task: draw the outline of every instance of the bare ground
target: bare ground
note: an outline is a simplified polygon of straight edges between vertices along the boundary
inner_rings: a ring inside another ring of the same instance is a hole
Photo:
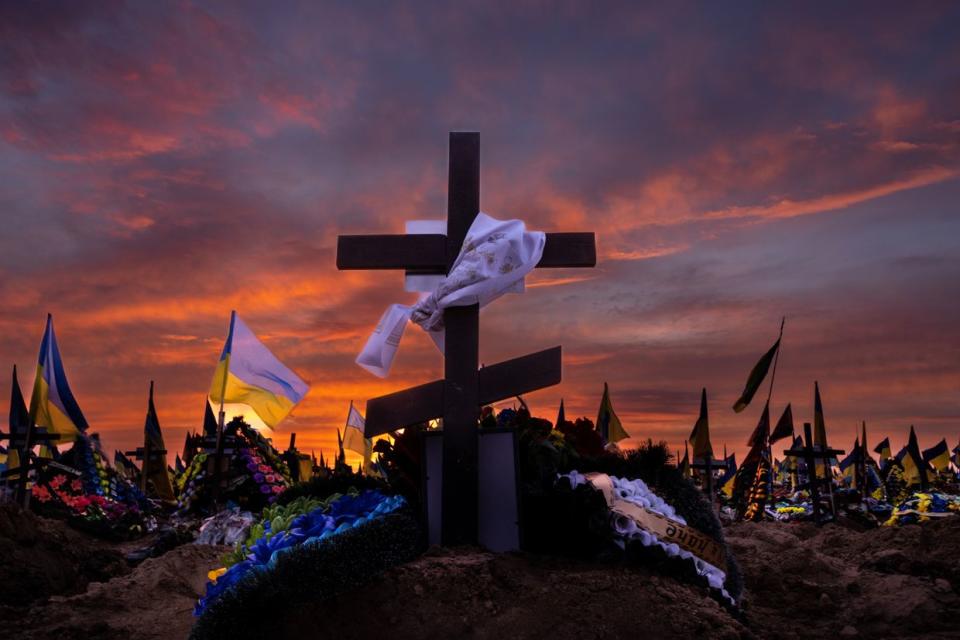
[[[525,555],[494,555],[476,549],[434,550],[407,565],[395,568],[357,592],[276,613],[276,638],[462,638],[493,639],[654,638],[959,637],[960,603],[960,517],[918,526],[858,532],[835,526],[821,527],[770,523],[733,525],[726,530],[729,541],[744,570],[746,586],[743,616],[738,620],[702,590],[647,571]],[[202,590],[208,569],[215,567],[223,548],[185,545],[101,582],[82,577],[71,587],[88,580],[83,593],[41,599],[30,608],[6,607],[6,619],[23,623],[27,639],[66,638],[185,638],[192,624],[192,606]],[[41,522],[38,526],[57,531],[60,523]],[[62,558],[46,559],[53,572]],[[108,551],[100,542],[88,547]]]

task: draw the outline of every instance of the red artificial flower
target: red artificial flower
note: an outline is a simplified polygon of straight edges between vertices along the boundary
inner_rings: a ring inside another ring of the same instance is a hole
[[[34,485],[31,491],[32,495],[36,498],[41,502],[45,503],[51,500],[51,495],[46,486]]]

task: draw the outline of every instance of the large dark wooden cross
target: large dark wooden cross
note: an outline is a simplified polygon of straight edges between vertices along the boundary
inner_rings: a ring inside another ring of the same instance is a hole
[[[476,543],[478,524],[478,423],[480,406],[558,383],[561,378],[561,348],[557,347],[479,369],[479,313],[476,305],[449,308],[444,311],[445,340],[444,379],[368,400],[364,435],[369,438],[442,416],[443,429],[442,540],[447,545]],[[475,132],[451,132],[449,140],[447,235],[434,234],[342,236],[338,238],[337,269],[404,269],[413,274],[447,274],[458,255],[467,232],[479,211],[480,189],[479,134]],[[594,233],[549,233],[538,268],[593,267],[596,262]]]

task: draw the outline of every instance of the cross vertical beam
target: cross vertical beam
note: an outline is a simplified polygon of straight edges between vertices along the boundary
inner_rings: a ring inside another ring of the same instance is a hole
[[[479,417],[478,377],[479,309],[478,304],[464,307],[451,307],[444,311],[445,335],[443,413],[443,452],[442,537],[445,545],[475,544],[477,540],[478,506],[477,428]],[[479,210],[479,133],[456,132],[450,135],[448,192],[447,267],[448,272],[459,253],[465,237]]]

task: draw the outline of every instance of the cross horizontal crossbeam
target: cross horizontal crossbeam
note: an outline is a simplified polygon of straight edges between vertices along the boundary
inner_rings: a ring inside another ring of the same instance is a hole
[[[478,398],[481,406],[557,384],[561,381],[561,346],[552,348],[485,367],[480,368],[478,372],[479,393]],[[398,429],[425,422],[443,414],[444,380],[439,380],[368,400],[366,408],[365,437],[370,438]]]
[[[142,447],[138,447],[135,451],[130,451],[124,452],[124,455],[134,457],[135,459],[142,460],[145,456],[156,457],[165,456],[168,452],[165,450],[157,450],[151,449],[147,455]]]
[[[0,433],[0,441],[9,440],[9,449],[22,450],[26,446],[28,441],[26,432],[16,434]],[[29,439],[29,442],[33,445],[49,442],[55,442],[61,439],[61,434],[52,434],[35,432]]]
[[[387,235],[343,235],[338,237],[337,254],[337,267],[341,270],[372,269],[380,270],[403,269],[420,272],[446,273],[448,264],[453,261],[447,254],[447,239],[446,235],[432,234]],[[540,261],[536,266],[542,268],[593,267],[596,263],[595,238],[593,232],[566,232],[562,233],[547,233],[543,254]]]

